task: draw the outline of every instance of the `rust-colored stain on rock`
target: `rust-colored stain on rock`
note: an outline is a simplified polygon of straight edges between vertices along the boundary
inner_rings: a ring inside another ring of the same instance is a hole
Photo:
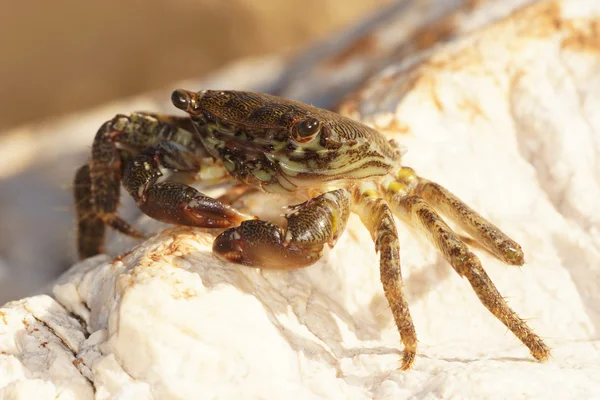
[[[588,21],[572,20],[565,23],[565,25],[569,31],[569,35],[563,39],[562,44],[563,48],[576,51],[589,52],[596,52],[600,51],[600,20],[595,20],[590,23]]]
[[[456,31],[456,14],[451,14],[422,29],[417,31],[411,38],[414,42],[418,50],[422,50],[427,49],[440,42],[445,41],[452,37]]]
[[[490,62],[482,52],[481,47],[495,42],[515,55],[532,40],[558,40],[563,49],[584,52],[598,52],[600,48],[600,20],[589,18],[569,19],[563,15],[561,3],[556,1],[547,1],[526,6],[515,11],[504,19],[480,31],[479,38],[472,42],[464,41],[445,53],[439,53],[418,63],[393,73],[384,75],[377,79],[370,79],[358,90],[339,105],[339,110],[351,115],[360,115],[361,103],[377,97],[376,93],[385,88],[393,87],[399,99],[409,92],[420,91],[429,93],[431,100],[438,111],[443,112],[445,108],[436,91],[436,78],[440,71],[464,73],[495,78],[484,66]],[[445,16],[412,35],[413,44],[421,50],[451,37],[457,29],[458,17],[460,13],[479,6],[481,2],[475,1],[468,4],[458,11]],[[486,118],[482,110],[466,98],[459,106],[470,110],[473,118],[479,117]],[[397,49],[393,57],[402,59],[412,51],[409,40]],[[497,63],[505,62],[502,58],[498,58]]]
[[[339,53],[325,64],[325,68],[329,68],[336,69],[355,58],[365,58],[371,55],[376,54],[379,48],[379,43],[377,38],[372,34],[368,34],[361,37],[357,40],[351,43]]]
[[[377,128],[386,131],[391,131],[388,133],[393,134],[405,135],[411,133],[411,129],[409,125],[401,121],[400,122],[395,116],[387,125],[383,126],[377,126]]]

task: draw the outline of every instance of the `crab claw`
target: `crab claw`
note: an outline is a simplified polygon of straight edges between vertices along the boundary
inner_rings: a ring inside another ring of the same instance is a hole
[[[270,269],[293,269],[305,267],[314,263],[320,257],[322,246],[315,248],[304,248],[292,245],[285,240],[285,236],[280,227],[269,222],[260,220],[246,220],[237,227],[228,229],[220,234],[213,242],[213,253],[223,260],[239,264]]]
[[[230,206],[210,197],[206,196],[192,188],[173,182],[163,182],[150,187],[143,196],[137,200],[138,207],[145,213],[153,218],[163,222],[189,226],[212,228],[224,228],[232,226],[255,217],[243,213]]]

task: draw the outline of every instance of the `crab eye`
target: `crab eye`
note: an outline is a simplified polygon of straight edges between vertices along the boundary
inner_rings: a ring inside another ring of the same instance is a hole
[[[308,118],[297,123],[294,130],[295,132],[295,139],[300,142],[306,142],[310,140],[316,136],[319,132],[321,128],[321,123],[318,119],[314,118]]]
[[[171,100],[172,102],[176,107],[185,111],[188,107],[190,103],[190,98],[186,92],[184,90],[178,89],[173,92],[171,96]]]

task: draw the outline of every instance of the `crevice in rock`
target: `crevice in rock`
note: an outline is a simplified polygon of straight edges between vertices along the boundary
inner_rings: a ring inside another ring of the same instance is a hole
[[[75,363],[75,361],[81,359],[77,357],[78,353],[70,346],[68,344],[49,324],[42,320],[37,317],[32,313],[32,317],[39,323],[43,326],[55,337],[60,341],[64,348],[69,350],[73,357],[73,365],[82,377],[89,382],[93,389],[94,393],[96,393],[96,388],[94,382],[83,373],[80,369],[79,364],[82,364],[86,366],[82,359],[82,363]]]

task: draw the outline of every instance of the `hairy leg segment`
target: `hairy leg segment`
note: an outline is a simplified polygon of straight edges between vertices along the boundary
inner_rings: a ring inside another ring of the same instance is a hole
[[[74,191],[78,222],[77,229],[79,258],[86,258],[104,251],[105,225],[134,237],[144,236],[116,214],[119,201],[121,179],[126,190],[132,195],[140,209],[149,216],[164,222],[200,227],[225,227],[234,226],[245,220],[254,218],[238,211],[224,203],[204,195],[192,187],[176,182],[158,182],[169,170],[197,175],[210,158],[197,140],[188,118],[184,118],[142,113],[136,113],[129,115],[118,115],[102,125],[95,137],[90,161],[79,169],[75,177]]]
[[[410,369],[416,356],[417,340],[415,329],[406,299],[404,295],[402,277],[400,267],[399,240],[392,211],[387,203],[380,195],[375,184],[365,182],[354,193],[355,211],[371,235],[380,258],[380,278],[398,330],[404,346],[404,352],[400,368],[404,370]]]
[[[472,253],[461,239],[443,220],[436,211],[435,207],[447,215],[472,236],[474,240],[500,260],[512,265],[522,265],[524,261],[523,253],[519,245],[508,237],[495,226],[471,209],[463,202],[440,185],[419,177],[409,168],[401,168],[395,177],[388,177],[384,182],[382,188],[394,214],[425,236],[450,264],[459,275],[466,278],[483,305],[498,319],[524,344],[529,348],[532,355],[539,360],[546,360],[550,354],[549,348],[508,305],[484,270],[478,257]]]

